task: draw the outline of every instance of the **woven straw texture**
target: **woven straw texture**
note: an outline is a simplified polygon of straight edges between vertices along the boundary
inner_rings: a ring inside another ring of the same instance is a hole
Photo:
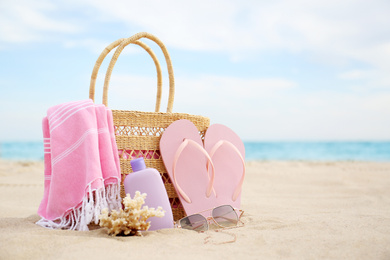
[[[160,172],[169,198],[173,214],[174,220],[177,220],[185,216],[185,212],[167,172],[160,153],[159,144],[161,136],[166,128],[175,121],[181,119],[186,119],[192,121],[203,138],[206,131],[211,121],[206,117],[181,113],[172,113],[172,109],[174,100],[174,75],[171,60],[168,51],[162,42],[156,37],[148,33],[143,32],[134,35],[130,38],[117,40],[108,46],[102,53],[97,60],[91,77],[90,92],[90,98],[94,99],[96,79],[99,68],[104,59],[111,50],[117,47],[115,52],[108,67],[104,83],[103,98],[103,104],[107,106],[107,101],[109,84],[112,71],[119,56],[123,49],[130,43],[139,45],[147,51],[153,59],[155,63],[157,72],[157,91],[155,112],[148,112],[121,110],[112,110],[113,116],[116,139],[120,160],[122,178],[121,197],[125,196],[123,182],[126,176],[133,172],[129,161],[135,158],[143,157],[147,167],[154,168]],[[167,111],[166,113],[160,112],[162,81],[160,65],[154,53],[144,42],[137,41],[142,38],[146,38],[155,42],[161,49],[166,60],[169,77],[169,93]]]

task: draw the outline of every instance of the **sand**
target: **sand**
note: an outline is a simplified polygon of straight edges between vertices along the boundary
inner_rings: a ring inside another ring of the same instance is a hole
[[[242,195],[242,209],[246,211],[242,219],[246,226],[222,233],[210,231],[206,234],[180,229],[170,229],[147,232],[141,237],[111,237],[106,234],[106,230],[100,228],[85,232],[45,229],[33,223],[40,219],[36,212],[43,194],[43,162],[16,162],[0,160],[0,259],[234,259],[238,258],[247,259],[390,259],[390,163],[364,162],[267,162],[247,162],[247,172]],[[236,237],[236,243],[217,244],[231,239],[233,233]],[[205,245],[206,236],[212,241]]]

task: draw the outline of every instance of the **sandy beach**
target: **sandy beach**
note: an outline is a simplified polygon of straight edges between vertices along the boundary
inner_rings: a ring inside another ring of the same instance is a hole
[[[271,161],[247,162],[247,172],[242,195],[242,208],[245,212],[242,220],[246,226],[223,232],[210,231],[205,234],[179,229],[169,229],[145,232],[142,237],[114,237],[108,236],[105,229],[98,228],[85,232],[46,229],[34,224],[39,218],[36,212],[43,194],[43,162],[0,161],[0,259],[233,259],[237,258],[248,259],[390,259],[390,162],[307,162],[295,161],[289,162]],[[230,240],[235,235],[237,239],[234,243],[218,244]],[[211,242],[204,243],[207,236]]]

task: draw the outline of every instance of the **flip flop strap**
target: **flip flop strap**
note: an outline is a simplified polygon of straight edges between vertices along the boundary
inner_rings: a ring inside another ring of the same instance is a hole
[[[241,192],[242,187],[245,175],[246,168],[245,167],[245,161],[241,154],[241,153],[237,148],[237,147],[230,142],[226,140],[221,140],[215,144],[209,153],[211,158],[212,158],[215,153],[222,145],[226,145],[233,149],[238,155],[243,165],[243,173],[241,179],[234,192],[232,199],[235,201]]]
[[[187,203],[192,203],[191,199],[188,196],[182,189],[178,183],[176,179],[176,173],[175,175],[176,165],[178,160],[184,149],[189,145],[191,145],[196,148],[204,154],[208,160],[212,167],[212,174],[207,188],[206,193],[206,197],[210,197],[213,188],[213,184],[215,175],[215,171],[214,166],[211,160],[211,158],[205,149],[200,145],[194,141],[190,139],[184,139],[176,151],[173,162],[172,167],[172,172],[173,180],[175,184],[176,188],[181,196],[182,196]]]

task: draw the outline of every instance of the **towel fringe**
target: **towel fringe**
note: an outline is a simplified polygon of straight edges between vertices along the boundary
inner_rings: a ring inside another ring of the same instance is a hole
[[[88,225],[93,222],[98,225],[99,221],[99,217],[102,209],[107,208],[111,211],[112,209],[119,210],[121,207],[120,188],[120,184],[116,183],[117,184],[109,184],[106,186],[93,191],[90,183],[88,186],[88,193],[84,197],[81,205],[66,212],[62,217],[55,220],[50,220],[43,218],[35,223],[45,228],[56,229],[65,229],[83,231],[88,231]]]

